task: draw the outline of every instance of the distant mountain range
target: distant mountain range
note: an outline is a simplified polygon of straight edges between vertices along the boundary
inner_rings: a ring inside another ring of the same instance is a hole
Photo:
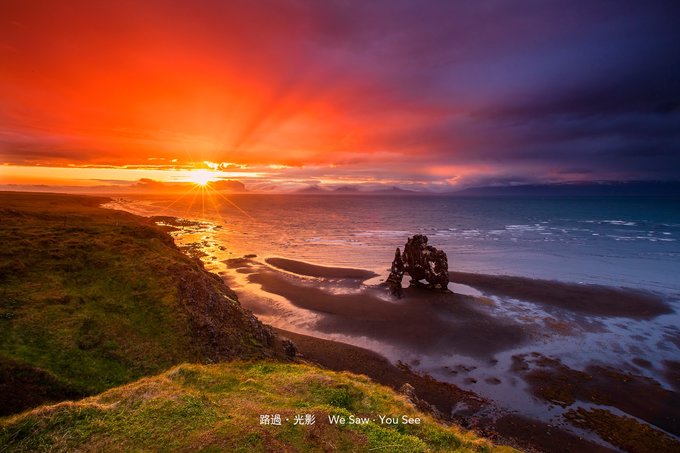
[[[505,186],[472,187],[453,193],[459,196],[591,196],[680,196],[680,181],[630,181],[626,182],[606,181],[599,182],[540,184]]]
[[[302,188],[295,191],[295,193],[306,194],[324,194],[331,193],[331,191],[324,189],[321,188],[317,186],[307,186],[309,187]]]
[[[343,186],[332,189],[315,185],[299,189],[294,193],[303,194],[336,195],[438,195],[483,197],[520,196],[680,196],[680,181],[630,181],[626,182],[612,181],[600,181],[596,182],[576,182],[545,184],[534,184],[472,187],[456,191],[443,192],[434,192],[407,190],[395,186],[382,189],[367,189],[354,186]]]
[[[332,189],[325,189],[315,185],[296,190],[295,193],[302,194],[340,195],[366,195],[370,194],[373,195],[377,194],[388,195],[413,194],[425,194],[424,192],[420,192],[403,189],[395,186],[390,188],[367,190],[359,188],[355,186],[343,186]]]

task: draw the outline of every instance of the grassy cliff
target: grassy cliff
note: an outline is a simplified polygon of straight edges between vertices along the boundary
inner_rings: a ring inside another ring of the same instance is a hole
[[[13,451],[244,451],[353,451],[419,452],[424,451],[515,451],[505,447],[499,447],[454,427],[448,427],[419,412],[401,395],[362,376],[328,371],[306,365],[269,362],[237,362],[212,365],[181,365],[157,376],[144,379],[77,402],[67,402],[39,408],[10,418],[0,419],[0,443]],[[381,425],[378,415],[420,417],[421,425]],[[352,414],[372,419],[368,424],[331,425],[328,421],[328,415],[348,416]],[[280,414],[281,426],[260,425],[261,414]],[[315,424],[304,426],[294,424],[295,415],[314,414]]]
[[[143,218],[122,212],[98,208],[101,198],[48,194],[0,193],[0,415],[12,413],[46,402],[93,394],[164,370],[183,362],[208,363],[234,358],[267,357],[274,355],[274,335],[238,304],[235,294],[216,276],[204,270],[200,262],[187,257],[177,249],[170,236]]]
[[[288,363],[281,340],[239,305],[235,294],[216,276],[206,271],[200,262],[181,253],[165,232],[145,218],[98,207],[104,199],[52,194],[0,193],[0,451],[409,451],[498,451],[491,443],[437,421],[417,410],[405,397],[362,376],[334,372],[299,363]],[[380,425],[378,415],[421,417],[420,425]],[[372,422],[362,425],[329,425],[328,415],[369,417]],[[260,414],[281,414],[282,426],[260,425]],[[292,422],[297,414],[314,414],[317,423],[303,427]]]

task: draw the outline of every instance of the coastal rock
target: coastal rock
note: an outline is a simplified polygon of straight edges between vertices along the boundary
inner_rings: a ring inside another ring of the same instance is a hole
[[[395,257],[392,263],[391,268],[390,274],[386,282],[390,289],[392,294],[398,297],[402,297],[403,293],[402,289],[401,284],[405,270],[404,264],[401,256],[401,252],[399,248],[397,248],[395,253]]]
[[[293,359],[298,355],[298,350],[295,344],[290,340],[286,339],[282,339],[282,347],[285,354],[288,358]]]
[[[413,386],[408,383],[404,383],[399,389],[399,393],[400,393],[407,397],[408,400],[412,402],[416,399],[415,390]]]
[[[402,385],[399,389],[399,393],[405,396],[407,400],[417,408],[424,412],[428,413],[434,417],[440,420],[444,420],[446,418],[444,416],[436,407],[424,400],[419,398],[416,394],[415,388],[407,382]]]
[[[270,328],[262,323],[249,312],[241,307],[235,294],[219,276],[207,272],[200,261],[191,266],[174,266],[173,273],[179,276],[178,294],[192,330],[192,340],[200,354],[210,363],[241,358],[253,358],[270,357],[275,355],[277,338]],[[245,337],[248,341],[241,341]]]
[[[397,247],[392,264],[390,274],[386,282],[394,296],[401,297],[403,293],[401,282],[405,273],[409,274],[411,278],[410,285],[415,286],[423,286],[422,280],[426,281],[429,288],[438,288],[446,292],[449,281],[448,262],[446,253],[429,245],[427,235],[415,235],[407,240],[402,254]]]

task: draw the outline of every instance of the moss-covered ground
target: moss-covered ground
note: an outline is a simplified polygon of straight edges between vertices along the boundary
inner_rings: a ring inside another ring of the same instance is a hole
[[[437,451],[513,451],[505,447],[496,447],[471,433],[445,425],[418,411],[401,395],[362,376],[334,372],[307,365],[270,362],[237,362],[211,365],[180,365],[160,375],[143,379],[80,401],[61,403],[0,420],[0,444],[13,451],[51,450],[56,451],[179,451],[379,451],[402,452]],[[419,417],[423,421],[418,425],[380,425],[378,415]],[[328,423],[328,415],[369,417],[372,421],[366,425]],[[280,414],[282,422],[280,426],[260,424],[260,415]],[[311,425],[295,425],[295,415],[314,415],[315,423]]]

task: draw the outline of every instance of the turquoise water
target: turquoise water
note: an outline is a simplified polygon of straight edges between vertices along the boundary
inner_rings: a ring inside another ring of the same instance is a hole
[[[433,196],[351,196],[238,194],[228,196],[228,201],[220,197],[171,199],[149,197],[135,200],[136,209],[146,214],[161,214],[203,219],[223,225],[218,237],[232,255],[255,253],[262,256],[274,255],[320,263],[371,269],[383,273],[388,268],[396,246],[402,246],[408,236],[418,233],[427,234],[431,244],[447,252],[451,270],[524,276],[642,288],[676,295],[680,293],[680,198],[468,198]]]

